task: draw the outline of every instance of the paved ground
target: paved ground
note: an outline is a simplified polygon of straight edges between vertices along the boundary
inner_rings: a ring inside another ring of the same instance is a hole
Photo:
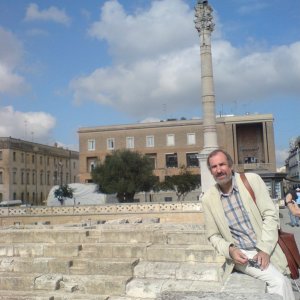
[[[294,234],[297,242],[298,248],[300,251],[300,227],[292,227],[290,224],[290,219],[288,213],[288,209],[286,208],[282,208],[284,209],[280,209],[280,217],[281,227],[283,231],[295,233]],[[300,294],[297,290],[295,285],[293,282],[293,287],[295,292],[295,296],[296,300],[300,300]],[[300,280],[299,278],[296,282],[300,289]]]

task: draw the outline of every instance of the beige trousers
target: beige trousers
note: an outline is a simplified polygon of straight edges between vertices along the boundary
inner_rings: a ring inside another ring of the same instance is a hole
[[[258,269],[254,267],[249,266],[249,264],[243,265],[235,265],[235,269],[241,272],[258,279],[265,281],[267,284],[267,292],[271,294],[277,294],[282,296],[284,300],[295,300],[295,298],[292,287],[290,279],[279,271],[270,263],[267,269],[263,270]],[[257,253],[257,251],[253,251],[241,250],[246,254],[248,258],[253,258]]]

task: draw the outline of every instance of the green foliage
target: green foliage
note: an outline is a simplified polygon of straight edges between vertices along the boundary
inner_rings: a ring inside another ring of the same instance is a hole
[[[66,184],[64,185],[62,185],[54,191],[54,197],[58,199],[60,202],[62,206],[65,198],[73,198],[73,195],[74,189],[73,189]]]
[[[184,200],[187,194],[193,190],[194,190],[200,186],[200,177],[199,175],[195,175],[188,171],[185,167],[181,167],[180,173],[181,174],[168,177],[167,176],[165,181],[161,183],[160,187],[161,189],[166,191],[170,190],[175,191],[175,192],[177,196],[177,200],[180,201]]]
[[[157,181],[156,177],[153,174],[153,165],[150,158],[137,152],[135,152],[128,150],[118,150],[106,156],[104,162],[97,165],[93,170],[91,175],[94,183],[98,184],[99,191],[108,194],[117,193],[117,195],[119,202],[133,202],[135,193],[143,191],[150,191]]]

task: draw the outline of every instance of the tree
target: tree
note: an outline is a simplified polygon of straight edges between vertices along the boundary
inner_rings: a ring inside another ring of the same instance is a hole
[[[194,190],[200,186],[200,176],[198,175],[194,175],[183,166],[182,168],[181,166],[180,174],[167,177],[166,177],[165,181],[161,183],[160,188],[165,191],[170,190],[175,191],[177,198],[178,201],[183,201],[188,193]]]
[[[99,191],[108,194],[117,193],[118,202],[133,202],[135,193],[143,191],[150,191],[157,181],[156,177],[153,174],[153,165],[150,158],[137,152],[126,150],[118,150],[106,156],[104,162],[97,165],[92,171],[92,178],[94,183],[98,184]]]
[[[54,197],[58,199],[60,202],[62,206],[64,203],[65,198],[73,198],[73,195],[74,189],[73,189],[66,184],[64,185],[60,185],[54,192]]]

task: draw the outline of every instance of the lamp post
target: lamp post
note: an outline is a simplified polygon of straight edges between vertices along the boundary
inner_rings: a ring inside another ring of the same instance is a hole
[[[198,0],[195,9],[195,26],[199,34],[200,40],[201,73],[202,106],[203,118],[203,127],[204,139],[203,148],[200,152],[198,157],[199,157],[201,176],[201,184],[202,192],[205,192],[215,182],[207,166],[206,161],[210,152],[218,148],[216,127],[215,106],[215,99],[214,88],[213,73],[211,47],[211,34],[214,29],[213,17],[212,15],[213,9],[208,3],[208,1]]]

